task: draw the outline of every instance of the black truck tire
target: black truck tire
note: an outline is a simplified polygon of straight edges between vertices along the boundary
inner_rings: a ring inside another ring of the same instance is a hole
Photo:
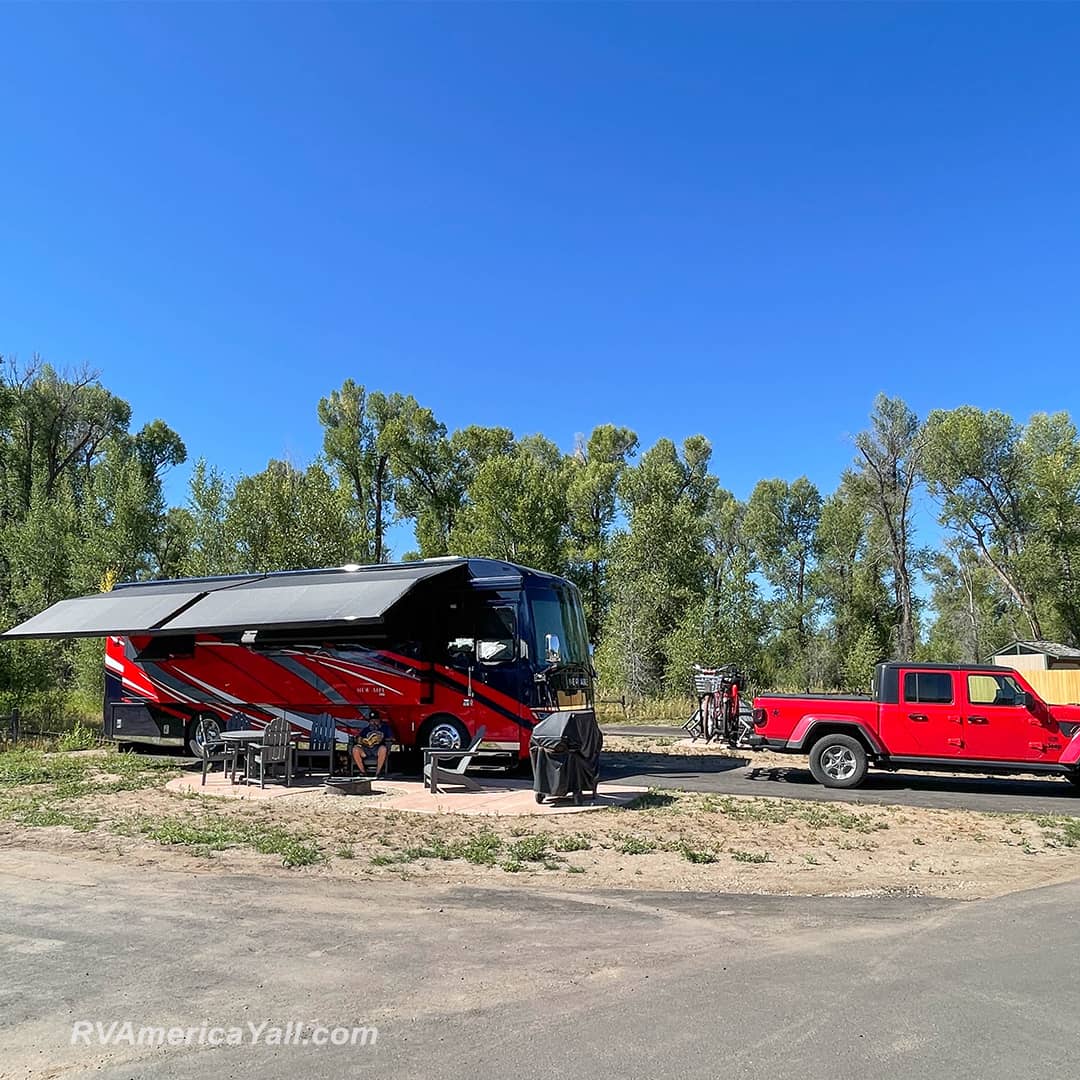
[[[809,758],[810,770],[815,780],[826,787],[848,789],[860,786],[864,780],[868,770],[868,757],[865,747],[856,737],[835,733],[822,736],[811,747]]]

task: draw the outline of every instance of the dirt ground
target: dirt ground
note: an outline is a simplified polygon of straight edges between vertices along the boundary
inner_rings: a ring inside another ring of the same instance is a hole
[[[372,880],[386,877],[456,883],[560,882],[575,889],[625,887],[648,889],[848,896],[900,894],[977,898],[1080,877],[1080,819],[653,791],[634,806],[552,818],[466,818],[455,815],[413,815],[313,792],[259,803],[173,793],[161,787],[171,772],[117,774],[105,759],[86,765],[78,780],[2,784],[0,847],[87,853],[97,858],[181,869],[215,864],[266,875],[301,874],[317,878]],[[16,781],[32,775],[11,771]]]

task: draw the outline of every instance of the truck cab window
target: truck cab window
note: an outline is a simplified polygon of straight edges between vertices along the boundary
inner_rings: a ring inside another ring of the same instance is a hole
[[[993,674],[973,674],[968,676],[968,690],[969,702],[974,705],[1001,706],[1018,706],[1026,703],[1026,695],[1012,676]]]
[[[951,672],[909,671],[904,674],[904,701],[908,703],[929,704],[951,704],[953,700],[953,676]]]

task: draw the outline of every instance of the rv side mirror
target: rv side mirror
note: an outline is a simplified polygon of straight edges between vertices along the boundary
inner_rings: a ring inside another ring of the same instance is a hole
[[[561,659],[561,643],[558,635],[549,633],[545,635],[545,643],[546,661],[549,663],[558,663]]]

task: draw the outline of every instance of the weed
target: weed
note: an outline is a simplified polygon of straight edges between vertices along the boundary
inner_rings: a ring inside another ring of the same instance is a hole
[[[656,846],[653,842],[638,836],[628,836],[623,838],[617,849],[620,853],[628,855],[638,855],[647,854],[655,851]]]
[[[509,846],[510,861],[533,862],[543,862],[549,860],[549,837],[543,834],[538,834],[521,839]]]
[[[629,804],[628,808],[634,810],[646,810],[670,807],[678,801],[677,796],[670,793],[656,789],[652,789],[646,794],[639,797]]]
[[[591,849],[591,843],[587,837],[582,834],[569,834],[556,838],[553,845],[555,850],[561,852],[573,852]]]
[[[730,851],[733,860],[741,863],[760,864],[767,863],[772,861],[771,856],[766,852],[751,852],[734,849]]]
[[[501,838],[491,830],[481,830],[456,846],[458,856],[473,864],[480,865],[492,865],[496,863],[503,844]]]
[[[35,802],[28,805],[23,809],[17,810],[12,814],[13,820],[25,826],[35,827],[66,826],[80,832],[89,832],[97,823],[97,818],[84,814],[62,810]]]
[[[66,752],[90,749],[98,744],[100,737],[99,733],[78,721],[73,728],[61,736],[57,743],[58,750]]]
[[[502,865],[503,870],[509,873],[517,873],[525,869],[524,865],[521,861],[511,858],[503,862]]]
[[[695,849],[684,843],[679,849],[684,858],[688,861],[695,864],[710,864],[717,862],[717,856],[715,852],[707,849]]]
[[[191,846],[198,854],[234,847],[249,847],[263,854],[280,855],[283,866],[289,868],[311,865],[321,861],[324,857],[318,846],[306,838],[276,827],[268,827],[252,822],[228,821],[221,819],[205,819],[201,822],[174,818],[141,821],[137,827],[145,836],[161,844]]]

